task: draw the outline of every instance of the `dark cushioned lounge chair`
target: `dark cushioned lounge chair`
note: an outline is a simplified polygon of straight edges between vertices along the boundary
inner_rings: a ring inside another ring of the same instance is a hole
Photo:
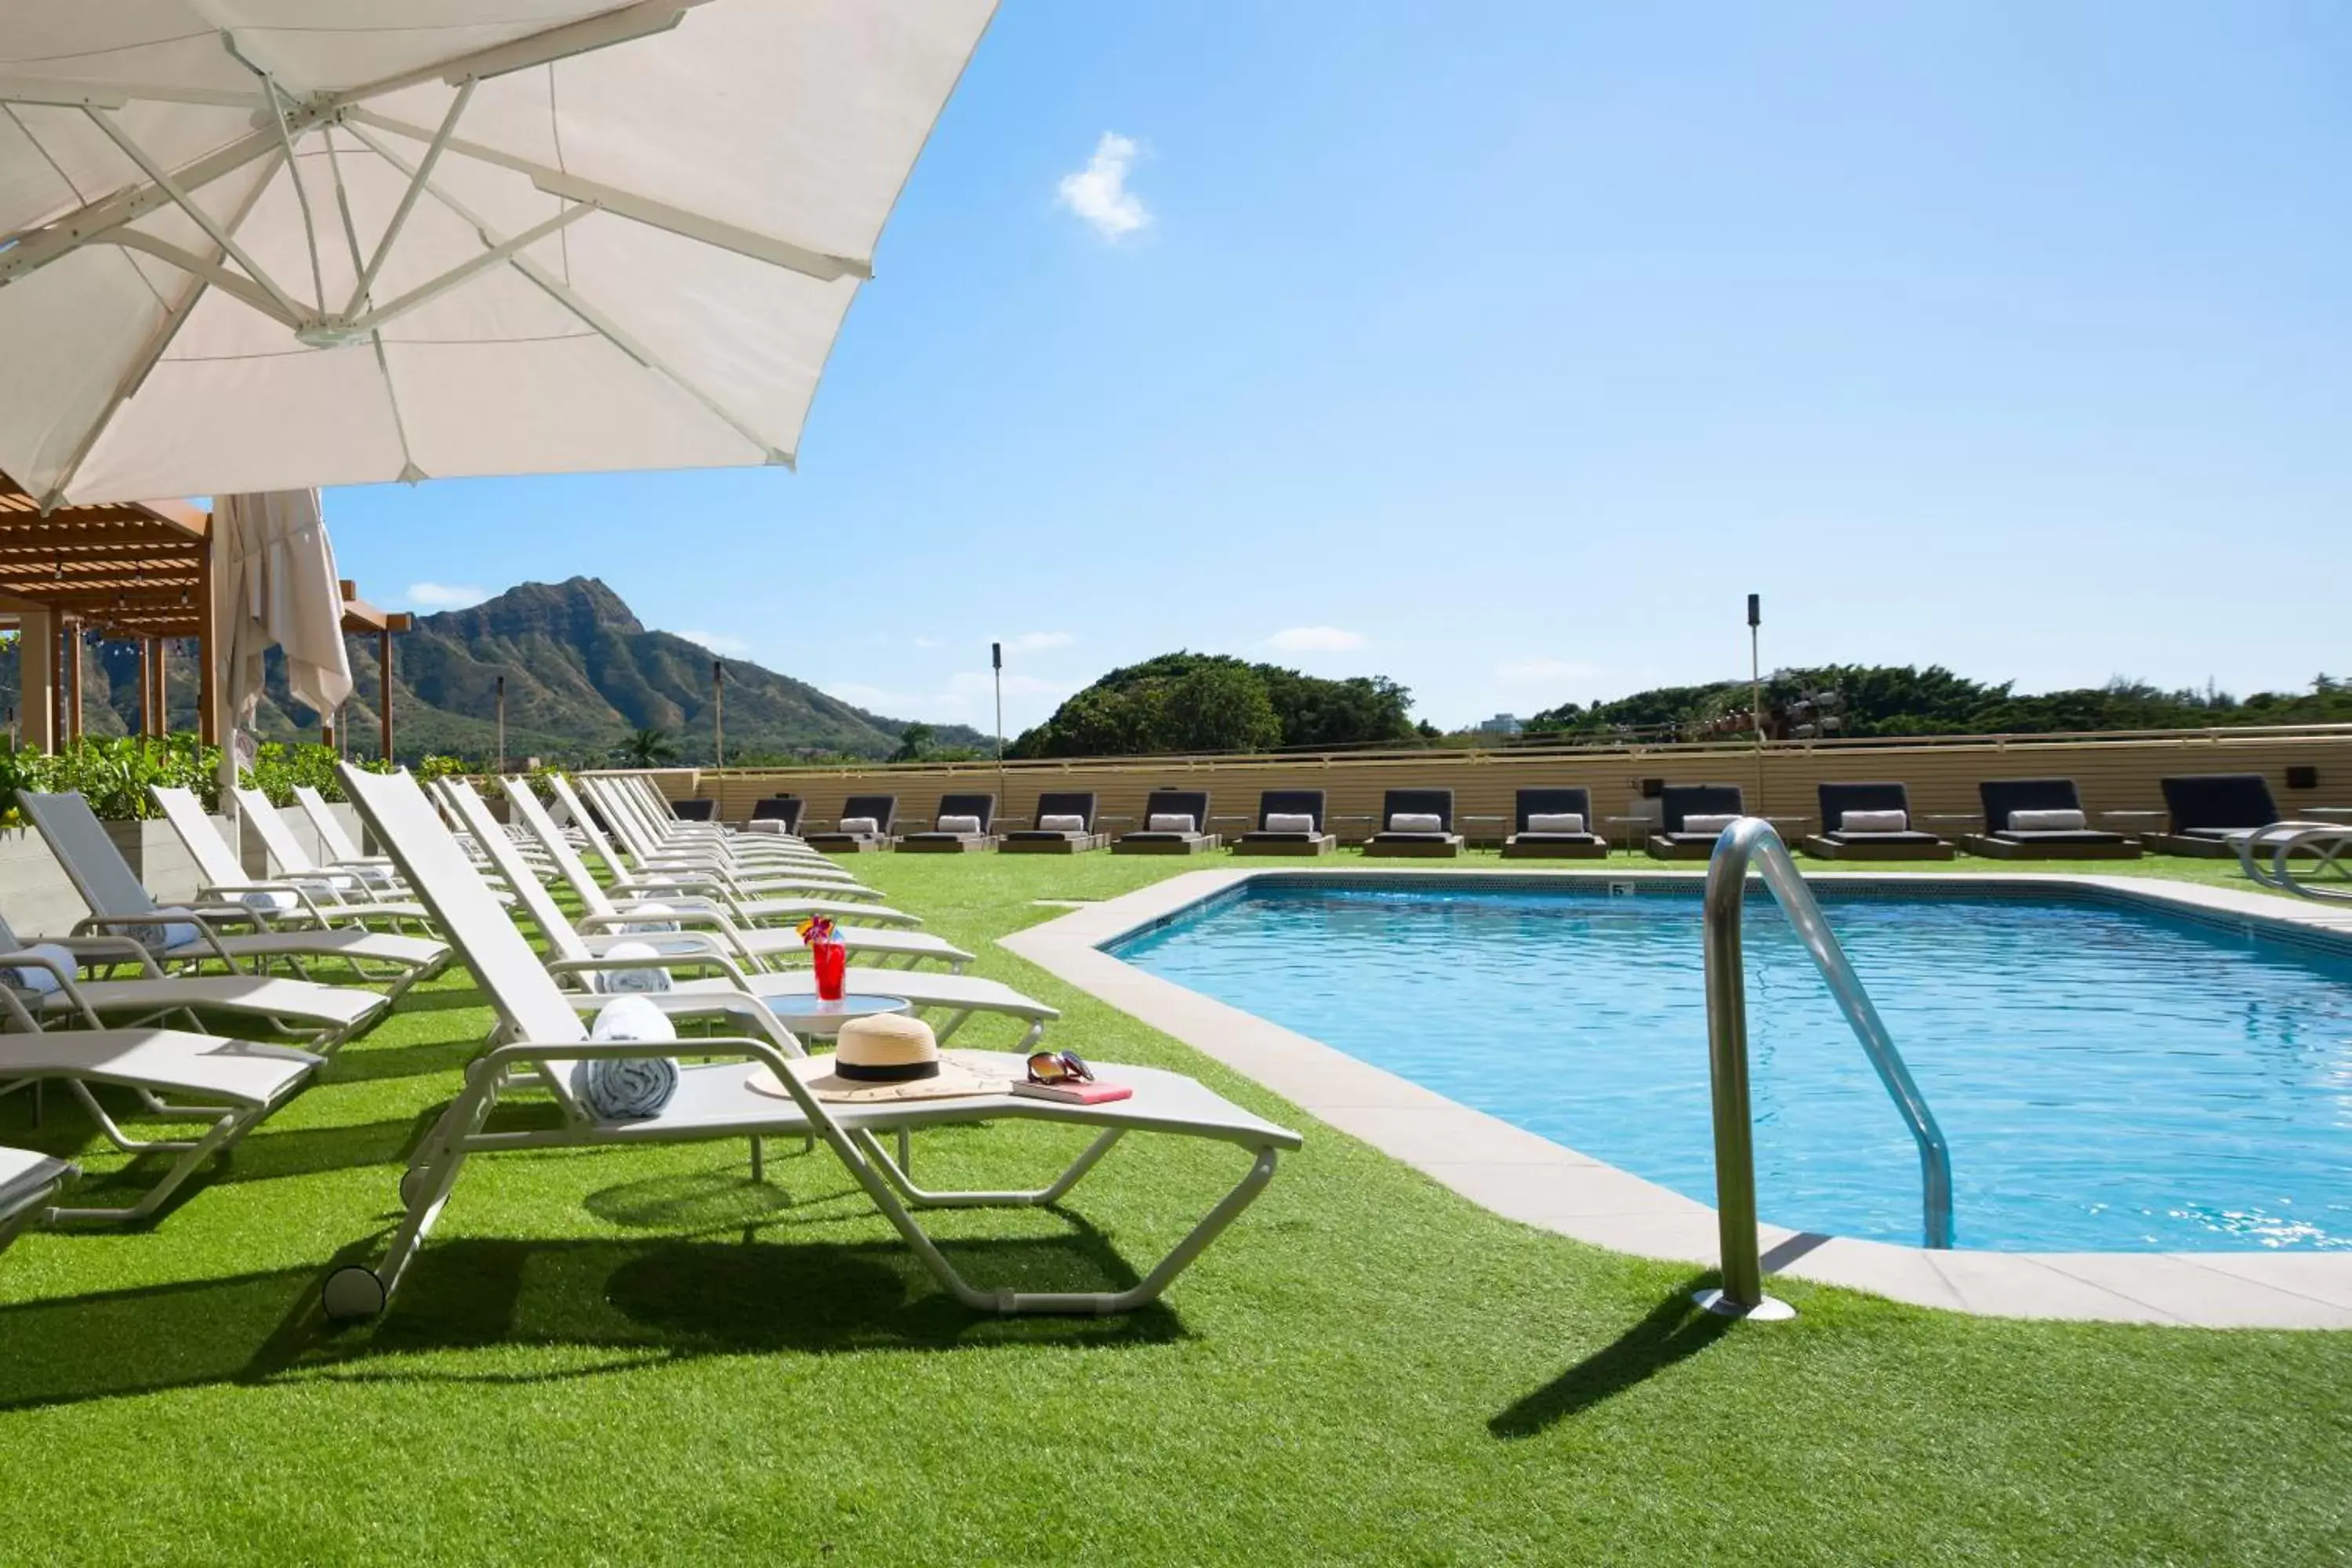
[[[1648,854],[1662,859],[1708,859],[1719,837],[1719,831],[1686,831],[1683,824],[1690,816],[1744,815],[1744,795],[1740,786],[1728,784],[1666,785],[1662,794],[1662,830],[1648,837]]]
[[[1108,841],[1107,836],[1096,832],[1097,795],[1089,792],[1042,793],[1030,828],[1008,832],[999,840],[999,852],[1019,853],[1073,854],[1101,848]],[[1048,816],[1075,816],[1082,820],[1083,827],[1076,832],[1045,829],[1042,825]]]
[[[2236,852],[2229,840],[2230,834],[2267,827],[2282,819],[2266,778],[2257,773],[2166,776],[2159,781],[2170,819],[2170,832],[2147,837],[2147,847],[2158,853],[2221,858],[2231,858]]]
[[[1113,854],[1149,854],[1188,855],[1215,849],[1220,844],[1219,836],[1206,832],[1211,797],[1207,791],[1154,790],[1147,797],[1139,829],[1120,835],[1111,845]],[[1194,830],[1189,833],[1160,832],[1149,827],[1154,816],[1186,816],[1192,819]]]
[[[1503,844],[1502,854],[1505,858],[1606,858],[1607,841],[1592,831],[1589,790],[1580,787],[1520,789],[1517,792],[1513,832]],[[1584,833],[1535,832],[1528,827],[1531,816],[1574,814],[1584,818]]]
[[[1803,840],[1807,853],[1824,858],[1949,860],[1955,857],[1954,846],[1936,835],[1912,827],[1906,786],[1898,782],[1877,783],[1824,783],[1816,786],[1822,831]],[[1850,831],[1843,826],[1846,812],[1902,812],[1906,826],[1901,830]]]
[[[773,822],[781,825],[778,829],[761,831],[776,831],[788,836],[797,834],[805,802],[799,797],[789,795],[775,795],[754,802],[750,819],[752,823]]]
[[[2120,834],[2085,827],[2079,829],[2021,829],[2011,826],[2013,813],[2029,810],[2083,811],[2078,792],[2073,779],[1982,780],[1979,786],[1986,824],[1986,833],[1963,837],[1962,845],[1973,854],[2000,858],[2138,858],[2141,846]]]
[[[1318,790],[1274,790],[1263,792],[1256,829],[1238,836],[1232,847],[1240,855],[1318,856],[1333,852],[1337,838],[1325,832],[1325,792]],[[1273,831],[1266,826],[1269,818],[1280,815],[1304,816],[1312,819],[1312,831]]]
[[[838,830],[807,832],[803,837],[811,847],[830,853],[876,852],[889,847],[895,828],[896,795],[855,795],[845,798],[838,820],[871,819],[877,826],[873,833],[850,833]]]
[[[1362,846],[1363,853],[1370,857],[1457,858],[1464,847],[1464,837],[1453,831],[1453,792],[1449,789],[1398,789],[1384,793],[1379,828]],[[1440,826],[1434,831],[1397,831],[1396,818],[1407,815],[1436,816]]]
[[[897,842],[897,848],[902,852],[934,853],[961,853],[984,851],[995,846],[992,829],[995,802],[993,794],[957,794],[941,796],[932,829],[901,836]],[[936,826],[939,820],[953,816],[976,817],[979,830],[975,833],[942,831]]]

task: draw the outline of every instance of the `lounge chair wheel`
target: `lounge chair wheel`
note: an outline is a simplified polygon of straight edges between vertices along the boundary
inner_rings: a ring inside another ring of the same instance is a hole
[[[331,1272],[321,1286],[321,1305],[330,1321],[352,1322],[370,1321],[381,1315],[388,1300],[383,1281],[373,1270],[360,1266],[345,1266]]]
[[[399,1179],[398,1187],[399,1198],[404,1208],[414,1208],[417,1194],[429,1178],[429,1172],[420,1167],[412,1166],[404,1171]]]

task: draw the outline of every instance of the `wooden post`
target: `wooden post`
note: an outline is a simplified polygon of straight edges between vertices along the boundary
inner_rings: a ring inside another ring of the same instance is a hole
[[[50,752],[56,750],[56,658],[58,647],[53,616],[48,611],[28,608],[19,613],[19,673],[18,714],[20,743],[29,750]]]
[[[168,655],[170,639],[159,637],[152,640],[153,655],[152,677],[155,693],[155,735],[159,738],[168,737],[170,713],[168,675]]]
[[[154,733],[154,695],[152,677],[153,638],[143,637],[138,640],[139,719],[138,733],[142,738],[152,738]]]
[[[393,689],[391,683],[392,632],[388,624],[379,631],[379,702],[382,758],[388,763],[394,756],[394,731]]]
[[[69,744],[79,742],[83,733],[82,687],[83,644],[81,623],[77,619],[67,617],[61,623],[67,710],[63,728]]]
[[[216,606],[214,591],[214,531],[208,529],[200,556],[198,596],[201,605],[197,643],[198,676],[198,734],[203,744],[223,744],[216,696]]]

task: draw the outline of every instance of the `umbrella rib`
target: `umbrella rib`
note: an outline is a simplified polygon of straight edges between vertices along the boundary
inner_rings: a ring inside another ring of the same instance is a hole
[[[590,202],[613,214],[827,282],[847,276],[863,280],[873,276],[869,261],[830,254],[753,231],[466,139],[447,137],[448,151],[527,176],[544,194],[567,199]],[[364,107],[349,110],[345,122],[359,121],[411,141],[432,142],[440,139],[436,132]]]
[[[59,502],[97,443],[125,404],[136,396],[203,297],[211,280],[202,272],[196,272],[181,303],[171,309],[102,410],[86,428],[67,463],[63,466],[41,502],[45,512]],[[274,169],[256,180],[226,225],[230,234],[240,228],[270,181]]]
[[[409,182],[372,257],[360,275],[344,314],[352,315],[361,309],[397,236],[402,232],[429,176],[472,97],[476,83],[470,77],[460,85],[437,132],[433,135],[417,170]]]
[[[184,211],[278,303],[289,318],[299,319],[301,312],[292,299],[254,262],[210,214],[103,110],[89,107],[83,112],[177,205]]]
[[[751,424],[645,346],[625,329],[528,256],[510,253],[505,259],[569,311],[629,357],[671,382],[776,465],[794,467],[794,455],[771,444]],[[494,233],[480,216],[438,184],[427,180],[423,187],[457,217],[472,226],[488,240]],[[365,130],[349,125],[352,133],[397,169],[411,172],[405,161]]]

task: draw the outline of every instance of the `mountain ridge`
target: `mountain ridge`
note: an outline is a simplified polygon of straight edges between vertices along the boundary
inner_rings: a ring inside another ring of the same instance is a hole
[[[723,668],[727,760],[806,760],[831,755],[881,759],[897,750],[910,721],[875,714],[752,661],[720,656],[678,635],[647,627],[609,585],[594,577],[574,576],[559,583],[523,582],[478,605],[416,616],[411,630],[391,638],[395,756],[409,762],[434,752],[487,758],[497,747],[498,681],[506,677],[507,757],[579,763],[601,761],[632,731],[654,728],[668,734],[682,763],[709,763],[713,755],[711,663]],[[133,645],[110,642],[89,657],[84,672],[85,729],[92,735],[128,733],[136,727],[137,658]],[[373,755],[382,694],[374,638],[346,639],[356,686],[345,714],[354,754]],[[281,659],[273,648],[255,728],[266,741],[317,740],[317,717],[291,701]],[[169,660],[173,728],[193,728],[196,699],[193,643],[178,643]],[[985,743],[979,732],[959,725],[930,725],[935,742],[948,746]],[[16,702],[16,649],[0,654],[0,701]]]

